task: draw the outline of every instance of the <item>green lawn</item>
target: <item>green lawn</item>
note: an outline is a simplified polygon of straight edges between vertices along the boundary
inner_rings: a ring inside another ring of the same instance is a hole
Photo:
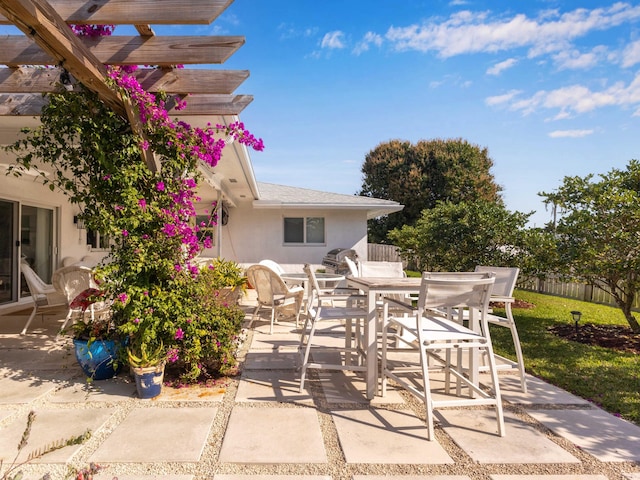
[[[548,327],[561,324],[574,324],[570,312],[577,309],[582,312],[581,323],[612,324],[628,325],[619,309],[571,299],[518,290],[515,294],[516,298],[533,304],[534,308],[526,309],[513,308],[513,311],[521,341],[527,372],[588,400],[608,411],[640,425],[640,355],[636,355],[564,340],[548,332]],[[509,329],[492,326],[491,333],[496,353],[515,359]],[[496,308],[495,313],[502,313]]]

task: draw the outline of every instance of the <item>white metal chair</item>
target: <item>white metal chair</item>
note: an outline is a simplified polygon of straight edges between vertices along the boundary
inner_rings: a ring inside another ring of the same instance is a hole
[[[58,335],[63,332],[68,323],[73,319],[81,318],[83,321],[88,312],[93,320],[95,312],[107,309],[106,303],[101,301],[89,304],[88,302],[82,300],[82,296],[91,296],[99,293],[99,289],[94,279],[93,273],[92,269],[86,266],[78,265],[70,265],[59,269],[55,271],[52,277],[52,283],[57,290],[65,295],[67,303],[68,311],[67,315]]]
[[[398,384],[423,401],[425,406],[429,439],[434,440],[434,425],[433,410],[442,407],[482,405],[491,405],[495,407],[498,426],[498,434],[503,437],[505,432],[500,391],[491,341],[488,328],[487,311],[491,292],[495,279],[493,273],[435,273],[423,272],[417,309],[405,304],[406,311],[404,315],[388,315],[389,302],[396,308],[403,306],[393,300],[385,299],[381,370],[383,396],[386,391],[387,377],[395,380]],[[468,370],[466,376],[459,364],[452,364],[450,352],[465,349],[469,351],[469,362],[473,357],[473,349],[486,350],[492,390],[488,392],[483,389],[473,371]],[[405,373],[415,372],[416,368],[392,367],[388,362],[389,346],[391,341],[402,341],[420,350],[420,371],[423,381],[422,387],[414,383],[411,376],[407,377]],[[449,393],[449,376],[453,376],[469,389],[469,397],[456,396],[449,399],[434,399],[431,392],[430,371],[436,368],[445,373],[445,393]],[[468,328],[439,314],[435,310],[458,309],[467,308],[471,311],[470,325],[476,328]],[[476,319],[475,315],[479,316],[477,327],[473,325]],[[411,332],[412,338],[408,340],[406,332]],[[399,337],[398,331],[406,333]]]
[[[359,362],[353,363],[351,357],[354,353],[359,354],[360,350],[356,347],[352,347],[351,336],[352,324],[354,320],[359,322],[366,317],[367,313],[366,309],[358,307],[350,306],[349,298],[345,296],[346,306],[329,306],[323,305],[321,294],[317,279],[309,264],[305,264],[304,270],[308,277],[310,288],[310,296],[307,300],[307,310],[306,319],[300,336],[299,350],[301,361],[300,392],[303,392],[307,369],[321,369],[359,371],[366,371],[366,366]],[[335,321],[338,320],[345,320],[345,347],[331,347],[314,344],[318,324],[323,321]],[[329,363],[321,362],[311,358],[311,351],[318,352],[333,352],[344,353],[344,363]],[[363,298],[358,295],[353,298],[353,302],[357,302]]]
[[[21,271],[26,281],[34,306],[32,311],[28,319],[21,332],[21,335],[25,335],[37,313],[45,314],[52,311],[59,310],[67,306],[66,297],[61,293],[56,290],[52,284],[48,284],[43,281],[29,265],[26,261],[22,260],[20,265]]]
[[[490,324],[508,328],[510,330],[514,346],[516,357],[516,362],[497,355],[495,356],[502,362],[496,365],[498,369],[517,369],[520,377],[521,387],[522,392],[527,393],[525,369],[522,351],[515,321],[512,312],[511,305],[515,300],[513,295],[519,272],[519,268],[515,267],[504,267],[476,266],[475,272],[493,272],[496,278],[491,297],[491,302],[500,302],[504,304],[505,312],[505,317],[495,315],[492,313],[487,313],[487,319]],[[488,367],[480,367],[485,369]]]
[[[270,329],[270,334],[273,334],[273,326],[276,321],[278,316],[289,312],[296,319],[296,325],[298,325],[304,294],[304,288],[297,286],[289,288],[280,275],[269,267],[264,265],[257,264],[250,266],[247,270],[247,277],[250,284],[255,288],[257,295],[257,305],[253,313],[252,319],[249,327],[250,329],[261,308],[267,308],[271,310]]]
[[[360,275],[357,263],[349,257],[345,257],[344,260],[346,263],[349,269],[349,275],[353,276],[354,277],[359,277]]]

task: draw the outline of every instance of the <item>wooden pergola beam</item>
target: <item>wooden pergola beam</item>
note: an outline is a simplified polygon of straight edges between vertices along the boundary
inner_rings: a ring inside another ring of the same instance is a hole
[[[155,69],[146,68],[135,70],[134,75],[146,91],[155,92],[162,91],[172,94],[232,94],[241,83],[249,77],[249,71],[211,70],[189,69]],[[0,68],[0,92],[7,93],[48,93],[58,91],[61,70],[52,68],[19,67],[21,68]]]
[[[234,0],[90,0],[50,0],[49,3],[66,23],[75,24],[96,24],[100,25],[113,24],[211,24]],[[13,22],[5,16],[0,18],[0,24],[12,24]]]
[[[0,0],[0,12],[6,17],[27,36],[33,39],[32,44],[42,51],[53,60],[54,64],[62,66],[70,72],[88,88],[98,93],[105,103],[116,112],[125,113],[122,102],[118,96],[106,83],[106,69],[75,35],[54,9],[46,1],[38,0]]]
[[[186,95],[187,107],[181,110],[175,110],[175,102],[170,101],[167,110],[171,116],[176,117],[194,115],[239,115],[253,100],[253,95]],[[40,115],[43,107],[47,104],[48,100],[40,94],[0,94],[0,116],[25,116],[36,117]]]
[[[75,37],[69,28],[65,27],[74,39],[78,52],[82,51],[85,57],[91,54],[98,64],[143,65],[171,66],[181,64],[222,64],[246,42],[243,36],[220,36],[214,37],[190,36],[152,37],[128,36],[109,36],[97,38]],[[31,39],[31,30],[27,29],[24,36],[0,36],[0,63],[11,66],[28,65],[51,65],[56,58],[38,42]],[[13,3],[17,0],[5,0],[0,3]]]

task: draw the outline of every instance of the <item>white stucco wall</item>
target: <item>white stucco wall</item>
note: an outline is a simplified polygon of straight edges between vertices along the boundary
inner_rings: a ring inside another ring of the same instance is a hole
[[[221,256],[239,263],[255,263],[267,258],[284,265],[289,264],[320,263],[329,250],[336,248],[348,248],[356,250],[360,258],[366,259],[367,251],[367,225],[366,212],[342,209],[336,210],[306,209],[254,209],[249,202],[229,210],[229,223],[222,227],[222,241]],[[314,217],[325,217],[325,244],[315,245],[285,245],[283,241],[283,217]],[[206,256],[215,256],[218,251],[214,249],[203,254]]]

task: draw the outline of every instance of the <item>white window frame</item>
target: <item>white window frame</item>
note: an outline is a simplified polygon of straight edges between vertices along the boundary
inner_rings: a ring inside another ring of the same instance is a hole
[[[286,246],[299,245],[322,246],[326,245],[326,221],[325,217],[321,216],[304,216],[296,217],[292,216],[283,217],[283,244]],[[286,224],[289,219],[303,219],[303,242],[291,242],[286,240]],[[322,219],[322,242],[308,242],[308,235],[309,221],[318,219]]]

